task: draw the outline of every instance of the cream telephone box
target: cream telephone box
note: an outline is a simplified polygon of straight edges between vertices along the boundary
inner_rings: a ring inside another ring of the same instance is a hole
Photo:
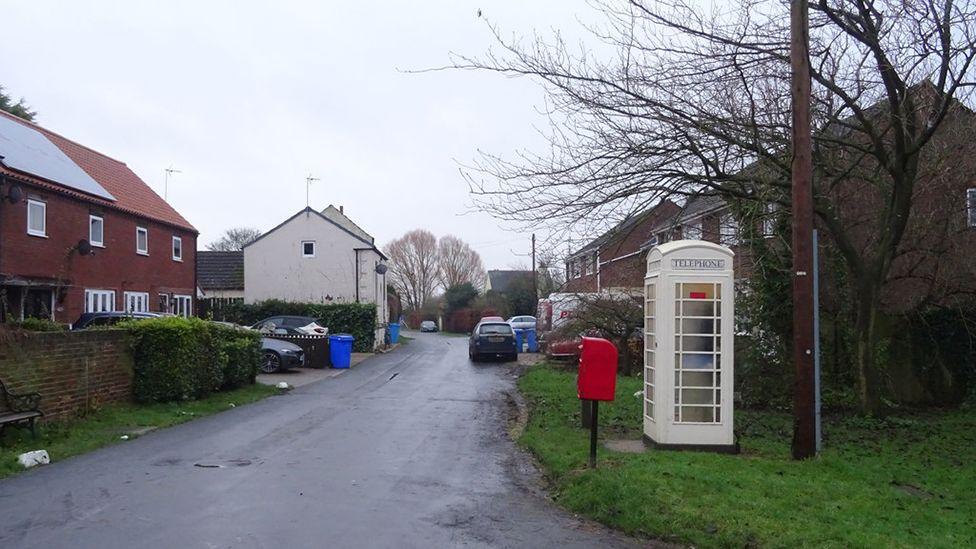
[[[733,251],[723,246],[702,240],[678,240],[655,247],[649,252],[645,288],[645,341],[644,436],[647,441],[657,447],[698,449],[733,452],[737,449],[733,433],[733,372],[734,304]]]

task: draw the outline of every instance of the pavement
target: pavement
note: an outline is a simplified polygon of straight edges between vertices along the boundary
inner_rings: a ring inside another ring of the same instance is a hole
[[[547,498],[533,463],[507,436],[516,365],[468,362],[464,340],[424,334],[409,334],[417,338],[396,351],[375,357],[336,377],[308,384],[280,395],[49,465],[0,481],[0,547],[146,548],[413,547],[635,547],[639,543],[557,509]]]
[[[336,377],[348,371],[350,369],[316,368],[294,368],[281,372],[270,374],[259,374],[257,377],[257,382],[267,385],[277,385],[279,382],[284,381],[293,387],[300,387],[315,382]],[[373,353],[351,353],[350,368],[354,368],[358,366],[369,358],[375,356],[380,356]]]

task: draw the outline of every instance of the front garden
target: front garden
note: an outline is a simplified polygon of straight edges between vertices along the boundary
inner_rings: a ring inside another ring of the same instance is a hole
[[[824,427],[825,447],[818,459],[798,463],[790,459],[791,416],[780,412],[737,411],[734,423],[743,452],[736,456],[694,452],[648,451],[639,455],[614,452],[600,447],[598,470],[587,470],[588,431],[581,429],[574,371],[546,364],[531,368],[518,383],[529,404],[529,423],[519,442],[537,457],[551,483],[554,500],[570,510],[635,535],[706,547],[745,546],[778,547],[976,547],[976,410],[969,408],[944,412],[901,412],[881,421],[846,415],[827,416]],[[615,402],[600,405],[601,438],[639,439],[641,432],[641,377],[619,377]]]

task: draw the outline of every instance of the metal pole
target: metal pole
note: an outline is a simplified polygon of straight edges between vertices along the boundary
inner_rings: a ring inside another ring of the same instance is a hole
[[[794,432],[792,444],[792,459],[804,459],[816,456],[814,377],[813,279],[812,275],[813,261],[812,230],[813,226],[812,159],[810,104],[811,88],[808,45],[808,0],[791,0],[791,81],[793,136],[792,182],[792,202],[793,226],[792,239],[793,261],[793,353],[795,368],[794,399]]]
[[[820,276],[819,263],[819,238],[818,231],[814,228],[813,233],[813,282],[814,304],[814,387],[815,399],[815,448],[818,455],[821,451],[822,445],[822,424],[821,409],[822,405],[821,394],[821,358],[819,296],[819,280]]]
[[[590,428],[589,468],[596,468],[597,433],[598,419],[598,401],[592,399],[591,403],[592,407],[592,414]]]
[[[537,282],[538,276],[536,262],[536,237],[533,232],[531,240],[532,242],[532,255],[533,287],[534,299],[536,306],[539,298],[538,293],[538,286]]]

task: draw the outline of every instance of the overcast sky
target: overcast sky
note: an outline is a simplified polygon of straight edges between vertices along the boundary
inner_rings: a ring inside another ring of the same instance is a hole
[[[37,123],[122,161],[162,195],[166,166],[183,171],[170,179],[169,201],[201,231],[200,249],[232,226],[252,226],[266,231],[305,206],[305,177],[310,173],[322,180],[311,185],[311,206],[344,205],[348,215],[383,244],[412,228],[424,227],[438,235],[457,234],[481,253],[488,269],[528,263],[529,234],[502,231],[486,213],[469,213],[471,202],[456,163],[472,161],[479,149],[508,156],[517,149],[542,145],[535,128],[545,124],[535,110],[544,103],[542,89],[533,82],[484,73],[452,71],[420,74],[402,72],[447,64],[449,52],[481,54],[494,44],[485,19],[499,26],[506,35],[579,29],[579,21],[597,17],[584,2],[560,0],[444,0],[364,2],[85,1],[1,0],[3,23],[0,81],[14,97],[24,96],[38,112]]]

